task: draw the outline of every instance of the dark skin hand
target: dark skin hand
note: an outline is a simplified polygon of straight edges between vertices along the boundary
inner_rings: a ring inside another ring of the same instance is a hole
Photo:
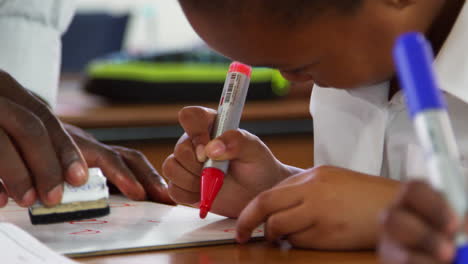
[[[87,172],[88,166],[100,167],[110,180],[130,198],[139,200],[147,198],[168,203],[172,203],[161,179],[145,158],[136,151],[118,147],[109,147],[98,142],[78,128],[63,124],[54,115],[46,103],[24,88],[7,73],[0,71],[0,111],[2,115],[0,122],[0,182],[0,207],[6,206],[9,196],[16,201],[20,206],[29,207],[38,199],[48,206],[57,205],[61,200],[64,182],[77,186],[84,184],[87,180]]]
[[[139,151],[119,146],[112,146],[104,144],[98,141],[91,135],[79,128],[65,123],[64,127],[71,136],[80,149],[89,167],[99,167],[110,182],[126,196],[131,199],[136,200],[148,200],[170,204],[175,204],[169,196],[166,183],[143,154]]]
[[[379,254],[382,263],[389,264],[434,264],[451,263],[455,254],[454,235],[459,226],[458,221],[443,196],[427,184],[419,181],[414,181],[406,184],[399,198],[393,206],[384,213],[383,220],[383,230],[381,234],[379,249]]]

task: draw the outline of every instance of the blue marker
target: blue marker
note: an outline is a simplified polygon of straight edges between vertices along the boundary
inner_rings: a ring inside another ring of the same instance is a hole
[[[401,85],[405,95],[410,115],[413,121],[419,141],[424,150],[428,171],[430,183],[443,193],[459,218],[464,220],[467,210],[467,197],[465,190],[467,182],[460,163],[460,158],[454,135],[442,93],[440,89],[432,66],[434,58],[430,44],[421,33],[407,33],[399,38],[394,50],[394,58]],[[457,254],[454,264],[468,264],[468,239],[461,229],[456,236]]]

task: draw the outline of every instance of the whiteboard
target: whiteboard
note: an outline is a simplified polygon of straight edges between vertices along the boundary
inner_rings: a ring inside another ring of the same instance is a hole
[[[8,206],[0,210],[0,222],[11,222],[23,229],[56,252],[72,257],[91,256],[142,251],[197,246],[235,243],[235,220],[213,214],[209,214],[206,219],[200,219],[198,209],[182,206],[171,206],[149,202],[135,202],[120,196],[110,195],[111,215],[102,218],[54,224],[33,226],[30,222],[27,209],[20,207],[11,201]],[[253,238],[263,237],[263,228],[259,228],[253,231]]]
[[[26,263],[31,264],[47,264],[51,263],[58,264],[77,264],[77,263],[62,256],[54,252],[25,232],[19,228],[9,223],[0,223],[0,243],[2,263],[15,264],[22,264]]]

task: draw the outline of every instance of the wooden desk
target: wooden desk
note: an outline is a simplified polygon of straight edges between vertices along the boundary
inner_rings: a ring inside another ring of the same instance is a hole
[[[95,264],[127,264],[131,263],[146,264],[247,264],[277,264],[281,263],[294,264],[378,264],[377,258],[373,252],[329,252],[293,249],[286,245],[277,246],[264,242],[258,242],[245,245],[229,245],[206,247],[191,248],[165,251],[159,251],[143,253],[76,259],[82,263]]]
[[[109,134],[111,143],[122,145],[141,150],[159,171],[164,160],[172,152],[175,142],[182,132],[177,124],[177,113],[186,103],[176,104],[146,105],[113,104],[94,96],[86,95],[75,89],[65,89],[60,92],[57,112],[62,120],[87,129],[106,141]],[[246,245],[228,245],[209,247],[203,247],[141,253],[96,257],[76,259],[83,263],[105,264],[134,263],[144,264],[149,263],[193,264],[240,263],[286,263],[297,264],[301,263],[340,264],[373,264],[377,263],[374,253],[370,252],[337,253],[333,252],[320,252],[305,250],[291,249],[287,245],[275,246],[265,242],[259,242]],[[309,110],[309,100],[310,90],[279,100],[247,102],[243,117],[244,124],[252,128],[270,148],[277,158],[287,164],[305,168],[313,166],[313,143]],[[139,131],[145,134],[140,138],[132,138],[131,135]],[[216,103],[194,103],[210,107],[216,107]],[[165,134],[160,134],[161,129],[169,131]],[[275,130],[278,126],[283,127],[279,131]],[[123,132],[130,132],[130,137]],[[112,131],[118,136],[113,136]]]

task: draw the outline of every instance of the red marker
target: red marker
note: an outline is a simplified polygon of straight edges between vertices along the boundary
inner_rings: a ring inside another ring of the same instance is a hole
[[[238,128],[249,86],[252,69],[248,66],[234,61],[230,66],[224,86],[218,109],[218,113],[213,130],[212,135],[213,139],[218,137],[228,130],[235,130]],[[200,217],[205,218],[210,210],[213,202],[223,183],[224,177],[228,170],[229,165],[229,161],[214,161],[210,159],[204,163],[201,179],[201,194]]]

